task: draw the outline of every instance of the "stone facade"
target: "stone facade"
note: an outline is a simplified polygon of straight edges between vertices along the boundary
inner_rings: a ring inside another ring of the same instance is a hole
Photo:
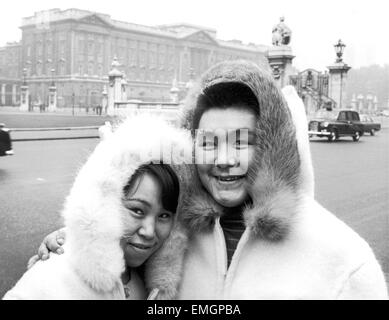
[[[20,90],[21,80],[20,82],[21,69],[20,71],[21,51],[21,44],[17,42],[9,43],[4,47],[0,48],[0,106],[15,106],[19,104]]]
[[[119,69],[126,75],[124,84],[127,98],[151,101],[166,101],[171,99],[170,89],[174,80],[179,89],[184,89],[190,79],[200,75],[211,65],[219,61],[242,58],[259,63],[266,61],[267,46],[251,44],[246,45],[236,40],[226,41],[218,39],[214,29],[186,24],[163,25],[154,27],[113,20],[109,15],[74,9],[63,10],[53,9],[36,13],[32,16],[23,19],[21,28],[22,32],[18,69],[18,78],[22,80],[24,68],[32,101],[48,102],[50,83],[54,81],[57,88],[57,107],[69,107],[73,102],[72,96],[74,92],[76,106],[93,106],[101,103],[104,85],[108,86],[108,76],[112,61],[116,57],[120,65]]]
[[[328,66],[330,78],[329,85],[329,95],[336,103],[337,108],[341,108],[339,109],[350,107],[347,103],[347,73],[351,67],[346,64],[342,62],[338,62],[330,66]]]
[[[310,116],[314,115],[319,109],[324,108],[334,108],[336,104],[334,100],[329,97],[329,75],[327,71],[323,73],[314,69],[310,68],[289,77],[291,86],[292,85],[295,87],[299,95],[302,99],[304,103],[307,115]]]

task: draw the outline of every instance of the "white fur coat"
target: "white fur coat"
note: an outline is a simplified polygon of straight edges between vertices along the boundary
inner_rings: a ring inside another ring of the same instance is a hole
[[[259,104],[259,116],[256,127],[257,143],[255,153],[255,164],[249,170],[250,185],[249,192],[254,204],[243,211],[246,229],[240,240],[228,270],[224,235],[219,223],[223,210],[209,195],[201,185],[194,169],[180,205],[180,217],[189,239],[187,243],[176,243],[177,251],[185,247],[178,297],[182,299],[387,299],[387,291],[384,275],[369,245],[357,234],[314,200],[314,182],[304,106],[293,87],[284,88],[283,93],[275,85],[270,73],[250,62],[236,61],[220,63],[207,71],[189,95],[183,115],[183,127],[193,129],[192,123],[197,97],[209,87],[224,82],[236,82],[247,85],[257,97]],[[180,254],[170,265],[182,263]]]
[[[123,189],[136,169],[143,164],[160,160],[161,149],[164,156],[164,163],[175,165],[184,163],[184,157],[191,154],[191,145],[189,134],[184,130],[173,128],[161,120],[147,116],[139,116],[125,121],[111,134],[99,144],[80,171],[66,200],[63,212],[67,236],[64,254],[59,256],[52,254],[48,261],[40,261],[24,274],[15,286],[5,295],[4,299],[120,299],[125,298],[120,276],[126,267],[119,241],[123,233],[122,215],[128,214],[120,201]],[[140,278],[134,275],[132,299],[145,298],[146,291]],[[161,298],[169,298],[163,287],[160,291]],[[176,292],[177,281],[167,292]],[[176,231],[168,241],[173,241],[177,235]],[[163,247],[161,251],[168,252],[169,247]],[[152,268],[152,260],[145,269]],[[155,278],[152,272],[147,271],[151,278]],[[162,269],[164,260],[160,261]],[[145,278],[146,286],[149,281]]]

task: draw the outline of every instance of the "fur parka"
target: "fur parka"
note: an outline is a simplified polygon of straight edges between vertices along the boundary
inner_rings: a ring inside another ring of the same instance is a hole
[[[307,122],[304,106],[293,87],[284,87],[283,92],[277,87],[267,66],[258,66],[253,63],[244,61],[231,61],[218,64],[208,70],[188,95],[181,122],[182,127],[192,130],[194,112],[199,95],[208,88],[220,83],[233,82],[247,85],[257,98],[260,108],[256,126],[255,164],[248,171],[250,183],[249,191],[253,204],[245,209],[243,213],[246,229],[239,242],[229,267],[227,269],[226,246],[219,220],[224,211],[201,185],[194,165],[190,168],[179,207],[180,234],[187,234],[182,240],[171,245],[179,254],[163,258],[164,251],[159,253],[160,259],[169,262],[171,266],[181,267],[164,274],[165,280],[179,281],[177,299],[387,299],[387,290],[383,273],[369,245],[358,235],[341,221],[314,200],[314,177],[307,130]],[[161,264],[154,264],[155,269]]]
[[[163,161],[174,168],[176,164],[183,163],[185,154],[191,154],[190,135],[184,130],[177,129],[156,118],[138,116],[125,121],[111,134],[98,145],[78,174],[66,200],[62,215],[65,221],[66,235],[65,253],[61,255],[52,254],[49,260],[37,262],[31,269],[27,271],[14,287],[5,295],[4,299],[124,299],[124,291],[120,276],[125,271],[125,263],[120,241],[123,234],[123,221],[122,216],[128,214],[121,201],[123,189],[137,168],[146,163]],[[131,299],[146,299],[146,293],[143,282],[138,275],[134,273],[131,282],[132,288]],[[165,268],[173,269],[162,260],[148,260],[145,267],[146,273],[153,279],[160,277],[149,271],[153,263],[159,263],[161,269]],[[179,236],[177,230],[167,242],[175,241]],[[169,246],[160,248],[169,257]],[[161,289],[161,299],[170,298]],[[159,158],[163,150],[163,159]],[[167,292],[176,292],[174,288]],[[145,279],[146,285],[151,282]]]

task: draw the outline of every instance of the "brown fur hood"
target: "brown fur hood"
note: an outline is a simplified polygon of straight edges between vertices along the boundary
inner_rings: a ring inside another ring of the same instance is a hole
[[[192,129],[193,115],[198,97],[204,90],[220,83],[235,82],[248,86],[258,99],[260,115],[256,125],[255,165],[249,169],[250,192],[253,202],[252,207],[244,209],[244,217],[247,227],[251,229],[253,235],[272,241],[281,240],[287,236],[299,207],[301,198],[305,194],[313,195],[313,177],[307,140],[306,123],[304,107],[292,87],[286,88],[283,93],[276,85],[269,71],[267,66],[258,66],[253,63],[244,61],[231,61],[218,64],[207,71],[189,94],[182,116],[182,126],[188,129]],[[222,210],[199,184],[196,171],[193,167],[190,190],[184,196],[181,217],[190,231],[203,230],[212,226],[214,219],[222,214]],[[289,107],[285,98],[288,97]]]

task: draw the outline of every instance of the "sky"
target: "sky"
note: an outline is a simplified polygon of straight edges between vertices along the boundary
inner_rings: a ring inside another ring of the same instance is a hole
[[[184,22],[217,29],[217,38],[225,40],[239,39],[246,43],[252,42],[258,44],[271,45],[272,27],[279,22],[279,17],[284,16],[286,25],[292,30],[292,39],[290,45],[295,56],[293,65],[300,70],[311,68],[323,71],[336,60],[334,45],[340,38],[346,45],[344,61],[352,67],[357,68],[374,64],[389,64],[389,0],[383,0],[193,0],[59,0],[36,0],[32,1],[12,0],[3,5],[0,14],[0,46],[12,41],[21,40],[21,32],[19,28],[22,18],[34,15],[34,12],[55,8],[63,9],[76,8],[109,14],[112,19],[153,26],[158,25]]]

